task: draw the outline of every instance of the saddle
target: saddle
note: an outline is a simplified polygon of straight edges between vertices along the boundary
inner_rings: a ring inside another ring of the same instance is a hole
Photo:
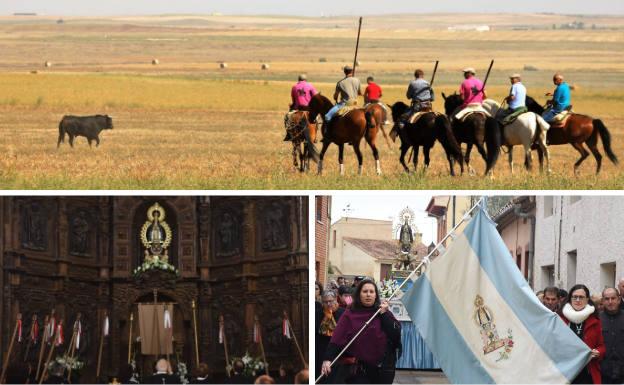
[[[337,111],[334,117],[343,117],[353,110],[358,108],[357,106],[353,105],[345,105]]]
[[[431,112],[434,112],[436,115],[437,116],[441,115],[441,113],[432,111],[431,109],[427,110],[422,110],[411,115],[408,119],[408,123],[412,124],[416,124],[419,119],[424,115]]]
[[[551,122],[549,122],[551,126],[556,127],[562,127],[566,125],[567,120],[573,113],[571,110],[567,109],[560,113],[554,116],[554,117]]]
[[[517,120],[520,116],[530,111],[525,107],[523,107],[517,111],[513,112],[508,115],[502,117],[502,118],[498,119],[500,123],[504,126],[510,125],[511,124]]]
[[[459,120],[463,122],[471,115],[477,113],[481,114],[487,117],[491,117],[487,110],[484,109],[480,103],[472,103],[474,104],[469,104],[463,109],[454,115],[455,119]]]

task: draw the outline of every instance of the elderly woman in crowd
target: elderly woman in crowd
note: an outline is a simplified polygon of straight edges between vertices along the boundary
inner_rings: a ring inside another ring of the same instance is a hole
[[[337,298],[335,293],[331,291],[326,291],[322,297],[322,308],[320,314],[317,315],[316,332],[316,373],[320,373],[323,359],[326,349],[329,344],[331,338],[336,327],[337,323],[344,312],[344,309],[340,308],[337,302]]]
[[[566,302],[562,309],[561,316],[564,322],[569,325],[571,329],[578,337],[582,339],[591,350],[591,360],[582,370],[572,382],[574,384],[601,384],[601,377],[599,361],[604,357],[606,351],[602,333],[601,323],[598,312],[591,299],[589,290],[585,285],[577,284],[570,289]]]
[[[322,364],[322,373],[327,376],[334,372],[329,381],[335,383],[393,383],[397,353],[401,348],[400,338],[401,334],[400,324],[388,310],[388,301],[381,302],[377,285],[371,280],[363,280],[358,285],[353,296],[353,305],[344,312],[337,324],[325,353],[324,360]],[[337,362],[336,366],[332,368],[331,363],[364,325],[379,309],[379,312]]]

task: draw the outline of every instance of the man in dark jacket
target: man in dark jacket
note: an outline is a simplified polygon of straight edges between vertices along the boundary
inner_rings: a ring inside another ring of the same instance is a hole
[[[156,372],[154,375],[147,377],[144,383],[151,384],[177,384],[180,382],[179,378],[169,373],[170,369],[170,363],[165,359],[160,359],[156,364]]]
[[[620,294],[615,288],[605,288],[602,293],[604,309],[600,316],[603,336],[606,348],[605,358],[600,363],[602,379],[602,384],[622,384],[624,381],[624,312],[620,306],[621,301]]]

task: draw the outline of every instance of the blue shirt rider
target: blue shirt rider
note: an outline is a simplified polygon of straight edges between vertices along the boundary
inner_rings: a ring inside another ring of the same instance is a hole
[[[554,93],[547,93],[546,96],[552,96],[552,99],[548,103],[551,107],[544,112],[542,116],[547,122],[551,122],[556,115],[562,112],[566,109],[571,105],[571,99],[570,88],[568,84],[564,80],[563,76],[557,72],[553,77],[553,82],[556,86]]]

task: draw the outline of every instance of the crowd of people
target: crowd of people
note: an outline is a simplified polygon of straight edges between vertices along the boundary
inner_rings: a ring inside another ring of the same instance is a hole
[[[282,363],[279,368],[278,376],[274,377],[266,374],[260,374],[254,377],[245,374],[245,363],[240,359],[235,359],[232,364],[229,376],[221,380],[215,379],[207,363],[200,363],[190,374],[186,380],[188,384],[309,384],[309,370],[305,368],[296,373],[290,363]],[[140,378],[132,366],[128,365],[122,368],[118,376],[111,376],[107,383],[112,384],[181,384],[183,380],[178,368],[174,368],[167,359],[161,358],[155,363],[155,373]],[[48,370],[43,382],[45,384],[63,384],[78,383],[78,379],[74,377],[69,381],[66,367],[57,362],[53,362]],[[20,384],[39,383],[35,379],[28,376],[28,368],[12,365],[7,372],[6,379],[6,384]]]
[[[316,301],[315,329],[316,349],[316,373],[323,375],[319,383],[392,383],[394,379],[396,364],[401,352],[401,326],[388,309],[388,301],[382,301],[377,284],[372,280],[362,277],[356,277],[350,286],[344,277],[339,277],[336,282],[332,282],[325,290],[320,283],[316,283],[315,297]],[[357,338],[357,342],[348,345],[366,323],[367,327]]]
[[[619,282],[617,287],[606,287],[600,295],[591,295],[589,289],[583,284],[574,285],[569,291],[552,286],[537,293],[539,299],[548,309],[558,314],[561,318],[570,328],[591,350],[591,359],[578,375],[572,382],[578,384],[622,384],[624,380],[624,277]]]

